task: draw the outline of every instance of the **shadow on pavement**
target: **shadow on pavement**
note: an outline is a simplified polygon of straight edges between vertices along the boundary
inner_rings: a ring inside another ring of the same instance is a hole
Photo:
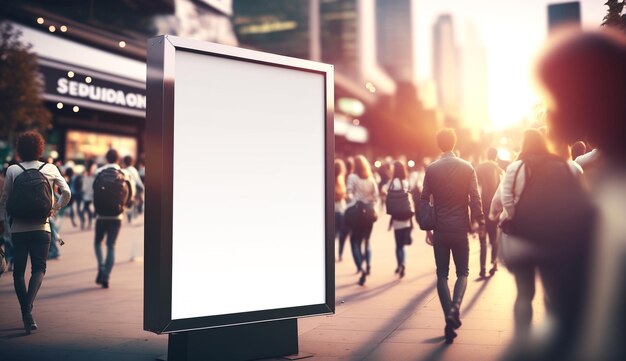
[[[467,313],[474,307],[480,296],[484,291],[486,288],[492,277],[490,277],[485,279],[483,283],[477,291],[473,296],[471,300],[463,307],[463,313]]]
[[[66,291],[53,294],[43,295],[39,297],[38,296],[38,300],[44,300],[57,298],[62,297],[66,297],[74,295],[82,294],[83,293],[102,290],[102,288],[96,286],[92,286],[94,287],[83,288]]]
[[[387,338],[396,330],[399,325],[413,315],[412,311],[431,294],[436,290],[436,280],[432,284],[414,297],[401,309],[384,325],[379,328],[382,330],[389,329],[394,326],[383,339]],[[372,350],[368,353],[367,351],[371,349],[371,344],[381,342],[377,339],[380,337],[376,336],[374,338],[363,342],[361,347],[353,351],[353,354],[358,355],[362,355],[367,354],[368,356],[376,350]],[[366,357],[350,358],[353,360],[368,358]],[[395,282],[397,285],[398,281]]]
[[[421,358],[417,361],[436,361],[440,360],[444,353],[447,349],[450,346],[447,344],[441,344],[433,350],[423,358]],[[441,337],[442,341],[445,337]]]
[[[432,271],[409,279],[402,280],[398,279],[391,281],[373,288],[364,288],[355,284],[349,284],[336,287],[336,290],[345,288],[350,287],[357,287],[360,289],[365,289],[362,292],[354,293],[341,297],[337,297],[336,301],[336,305],[338,305],[342,302],[349,302],[359,300],[366,300],[376,296],[399,284],[407,282],[409,283],[431,275],[432,275]]]
[[[439,336],[432,338],[426,339],[421,343],[435,344],[439,343],[445,340],[445,336]]]

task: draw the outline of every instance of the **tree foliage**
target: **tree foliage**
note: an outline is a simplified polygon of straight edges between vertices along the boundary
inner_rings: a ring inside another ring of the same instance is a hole
[[[613,27],[626,31],[626,14],[622,14],[624,7],[626,4],[626,0],[618,1],[620,0],[608,0],[604,5],[608,6],[607,13],[602,21],[602,26],[606,26]]]
[[[15,135],[26,130],[37,130],[42,132],[48,129],[51,119],[51,114],[44,106],[42,96],[43,83],[42,78],[38,70],[37,57],[30,51],[31,45],[23,43],[20,38],[22,33],[9,23],[0,23],[0,139],[8,141],[10,146],[14,145]]]

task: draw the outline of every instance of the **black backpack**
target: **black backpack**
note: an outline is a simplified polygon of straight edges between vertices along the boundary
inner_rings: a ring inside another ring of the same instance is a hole
[[[53,203],[53,199],[52,190],[49,182],[41,170],[47,163],[45,163],[38,168],[25,169],[21,164],[16,164],[24,171],[16,177],[13,182],[12,190],[7,202],[7,211],[9,215],[17,219],[45,222],[52,209]]]
[[[94,205],[97,214],[103,216],[117,216],[123,213],[125,207],[131,200],[131,184],[126,178],[125,174],[120,170],[115,168],[106,168],[99,173],[96,177],[93,184],[94,196]]]

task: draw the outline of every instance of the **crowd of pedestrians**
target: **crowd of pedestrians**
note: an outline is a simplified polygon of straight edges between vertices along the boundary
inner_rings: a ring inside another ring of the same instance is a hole
[[[473,164],[461,158],[456,148],[457,138],[453,128],[439,130],[435,140],[441,152],[437,160],[408,168],[404,160],[386,160],[373,169],[364,154],[334,161],[335,236],[338,240],[338,261],[343,261],[347,239],[360,286],[365,286],[373,270],[372,230],[384,210],[388,216],[388,230],[394,234],[397,278],[402,279],[407,271],[406,246],[412,245],[415,226],[425,231],[425,242],[432,246],[438,297],[443,311],[442,323],[445,343],[453,343],[462,322],[462,307],[469,274],[470,234],[477,233],[480,247],[478,277],[495,276],[500,262],[513,274],[517,294],[513,308],[515,339],[506,360],[622,360],[626,352],[626,234],[623,219],[626,209],[626,151],[623,136],[626,132],[626,41],[622,35],[606,31],[565,36],[543,54],[538,65],[538,80],[550,96],[547,127],[524,131],[520,149],[509,164],[503,164],[495,148],[487,148],[484,161]],[[0,231],[12,260],[14,286],[27,334],[38,328],[32,313],[36,295],[42,284],[48,258],[57,258],[64,213],[74,227],[90,230],[95,218],[94,247],[97,263],[96,284],[108,289],[115,260],[115,245],[124,219],[130,224],[143,207],[143,179],[131,156],[122,157],[112,148],[105,155],[106,165],[88,159],[79,175],[71,166],[62,166],[43,160],[44,140],[36,131],[20,134],[16,146],[18,160],[4,171],[0,208]],[[531,328],[537,275],[544,289],[546,310],[553,324],[551,335],[538,342],[532,338]],[[456,268],[453,292],[448,285],[451,257]],[[25,270],[28,257],[32,266],[31,278],[26,283]],[[134,245],[131,258],[138,257]]]
[[[0,198],[0,246],[3,251],[3,258],[8,264],[8,270],[13,272],[14,287],[20,306],[25,332],[30,333],[38,328],[33,316],[33,308],[37,294],[43,282],[48,260],[60,258],[59,246],[64,244],[60,234],[65,218],[69,218],[72,227],[90,231],[95,217],[95,228],[94,247],[97,264],[95,282],[103,288],[108,288],[111,273],[115,260],[115,245],[125,212],[130,223],[132,215],[141,211],[143,187],[140,172],[134,167],[132,157],[124,158],[124,170],[118,164],[120,160],[116,150],[110,149],[105,156],[107,164],[97,167],[96,160],[86,160],[83,171],[77,173],[73,170],[78,167],[69,163],[64,165],[42,157],[45,149],[45,141],[38,132],[28,131],[19,135],[16,146],[16,160],[3,170]],[[25,279],[26,264],[30,257],[31,276],[27,283]],[[131,260],[138,258],[137,249],[139,240],[134,240]],[[102,251],[102,242],[106,244],[106,257]],[[80,224],[75,223],[77,217]]]
[[[609,31],[565,35],[549,48],[538,63],[538,79],[549,97],[547,126],[525,130],[520,150],[509,164],[503,164],[495,148],[488,148],[484,162],[473,165],[460,158],[455,150],[456,137],[453,129],[443,129],[436,134],[441,156],[420,172],[416,170],[408,177],[402,161],[378,163],[377,174],[372,174],[368,161],[361,155],[354,157],[355,173],[346,172],[341,160],[337,161],[337,187],[341,190],[347,173],[346,192],[336,192],[336,200],[343,203],[336,207],[341,260],[345,235],[349,233],[360,285],[364,285],[372,265],[371,229],[378,216],[376,209],[387,209],[391,229],[395,232],[397,263],[396,273],[403,277],[407,266],[403,247],[411,243],[412,220],[390,211],[390,200],[397,202],[399,196],[389,193],[400,190],[403,198],[414,200],[412,215],[426,233],[426,242],[433,246],[439,299],[444,313],[444,334],[446,343],[452,343],[462,324],[460,314],[463,296],[467,285],[469,249],[468,234],[478,233],[480,249],[479,277],[494,276],[501,261],[514,276],[517,295],[513,309],[515,340],[504,359],[513,360],[621,360],[626,354],[626,285],[626,233],[623,220],[626,202],[626,151],[623,139],[626,121],[626,40],[623,35]],[[552,323],[550,335],[538,341],[531,336],[532,304],[537,275],[544,289],[546,310]],[[452,294],[448,288],[450,254],[456,266],[456,280]],[[350,220],[353,214],[361,215],[362,221]],[[488,243],[491,249],[487,271]]]

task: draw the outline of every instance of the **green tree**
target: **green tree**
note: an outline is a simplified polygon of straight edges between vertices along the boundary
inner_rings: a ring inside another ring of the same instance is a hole
[[[0,23],[0,140],[8,141],[9,146],[13,146],[17,134],[26,130],[37,130],[43,133],[51,125],[51,114],[44,106],[42,97],[43,81],[38,69],[37,58],[30,50],[32,45],[21,42],[21,32],[9,23]]]
[[[602,26],[606,26],[615,27],[626,31],[626,14],[622,14],[624,7],[626,4],[626,0],[618,1],[620,0],[608,0],[604,5],[608,6],[607,15],[603,18]]]

